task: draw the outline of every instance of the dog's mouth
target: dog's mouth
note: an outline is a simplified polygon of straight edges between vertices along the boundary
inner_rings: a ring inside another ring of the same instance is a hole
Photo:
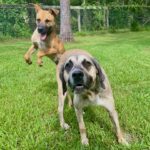
[[[41,41],[45,41],[47,37],[51,34],[53,30],[52,27],[48,27],[38,26],[38,31],[40,38]]]
[[[45,39],[46,41],[47,36],[46,32],[45,34],[40,34],[40,40],[44,41]]]
[[[84,85],[82,84],[77,84],[76,86],[75,84],[74,90],[78,92],[80,92],[84,90]]]

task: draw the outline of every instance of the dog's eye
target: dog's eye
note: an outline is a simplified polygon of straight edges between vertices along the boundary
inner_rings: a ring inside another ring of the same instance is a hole
[[[85,59],[82,63],[82,64],[86,69],[90,69],[91,65],[92,65],[91,62],[90,62],[86,60]]]
[[[37,22],[40,22],[42,20],[38,19],[37,18]]]
[[[69,61],[65,66],[65,70],[68,72],[72,69],[73,65],[72,61]]]
[[[47,19],[46,18],[45,22],[48,23],[51,21]]]

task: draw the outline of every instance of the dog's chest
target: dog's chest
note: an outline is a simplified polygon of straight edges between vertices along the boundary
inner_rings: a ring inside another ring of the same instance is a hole
[[[50,42],[44,41],[43,42],[40,38],[39,32],[38,34],[37,30],[35,30],[31,38],[31,41],[41,50],[47,50],[49,48]]]
[[[44,50],[46,50],[48,47],[44,41],[40,41],[40,39],[37,43],[39,49]]]
[[[78,98],[78,95],[75,99],[75,103],[78,105],[86,106],[91,105],[101,105],[101,102],[102,104],[104,99],[98,94],[92,93],[91,91],[91,93],[85,96],[79,96]]]
[[[97,94],[91,93],[93,94],[89,95],[87,100],[85,101],[89,101],[89,103],[94,105],[98,105],[99,101],[101,101],[101,99],[99,95]]]

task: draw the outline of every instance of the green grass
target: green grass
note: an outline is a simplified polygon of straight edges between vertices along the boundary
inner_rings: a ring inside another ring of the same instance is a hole
[[[73,109],[69,109],[67,103],[65,107],[65,120],[70,124],[71,128],[67,131],[62,130],[59,125],[57,110],[57,87],[55,65],[48,58],[44,58],[44,66],[40,69],[36,63],[36,55],[33,56],[33,63],[30,67],[24,62],[23,57],[24,54],[30,45],[30,40],[13,40],[5,41],[0,43],[0,149],[4,150],[19,149],[27,150],[64,149],[64,150],[71,149],[112,150],[124,149],[139,150],[146,150],[150,149],[150,32],[147,32],[107,34],[80,36],[75,37],[76,42],[65,45],[66,49],[78,48],[87,50],[96,57],[106,71],[108,75],[113,91],[120,120],[120,124],[125,132],[131,135],[132,139],[129,148],[118,144],[113,130],[111,122],[107,113],[103,108],[95,107],[86,108],[84,118],[87,130],[90,146],[87,148],[81,146],[77,120]]]

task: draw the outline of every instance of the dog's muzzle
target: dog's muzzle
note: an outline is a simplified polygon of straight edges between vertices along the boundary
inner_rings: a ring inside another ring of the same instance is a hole
[[[39,26],[38,28],[38,32],[41,34],[46,34],[46,27],[42,26]]]
[[[71,74],[70,86],[74,89],[72,90],[80,91],[84,89],[84,74],[82,70],[78,69],[74,69]]]
[[[40,39],[43,41],[46,39],[48,34],[50,34],[51,30],[52,30],[51,27],[46,27],[45,25],[41,25],[41,24],[37,26],[38,33],[40,34]]]

